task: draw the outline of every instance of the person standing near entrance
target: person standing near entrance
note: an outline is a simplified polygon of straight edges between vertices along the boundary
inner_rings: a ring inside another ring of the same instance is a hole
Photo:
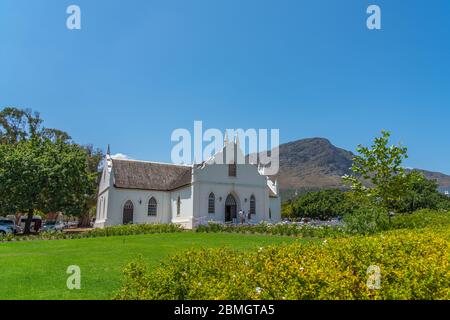
[[[240,210],[239,213],[240,224],[243,224],[244,215],[242,210]]]

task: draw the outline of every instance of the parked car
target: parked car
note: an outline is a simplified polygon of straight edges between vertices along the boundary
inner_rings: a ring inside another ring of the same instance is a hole
[[[0,226],[2,226],[10,228],[14,234],[19,232],[19,229],[14,220],[4,218],[0,218]]]
[[[13,229],[12,228],[8,226],[0,225],[0,235],[12,234],[13,233]]]
[[[46,221],[44,224],[43,228],[40,230],[44,232],[55,231],[63,231],[66,227],[66,226],[63,222],[59,221]]]
[[[78,226],[78,221],[70,221],[68,222],[67,223],[67,227],[70,228],[77,228]]]
[[[40,231],[42,224],[42,218],[38,216],[34,216],[32,219],[31,225],[30,228],[31,232],[35,232],[36,233]],[[24,231],[27,218],[27,216],[22,216],[20,220],[20,226]]]

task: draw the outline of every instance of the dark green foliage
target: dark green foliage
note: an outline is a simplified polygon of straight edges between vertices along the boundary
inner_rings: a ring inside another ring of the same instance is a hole
[[[352,212],[355,208],[355,204],[349,196],[343,191],[336,189],[325,190],[307,193],[291,201],[284,203],[282,209],[283,217],[298,218],[310,218],[324,220],[328,220],[332,218],[345,216],[344,215]]]
[[[385,209],[372,207],[367,207],[365,208],[360,208],[351,213],[344,216],[345,229],[349,234],[362,235],[371,235],[383,231],[390,229],[389,217],[388,213]]]
[[[196,232],[207,233],[216,233],[220,232],[227,233],[258,234],[289,236],[309,238],[319,238],[344,236],[345,232],[344,228],[337,226],[318,226],[307,224],[287,224],[283,223],[275,224],[270,224],[263,222],[256,225],[228,225],[211,222],[207,225],[202,225],[196,228]]]
[[[444,227],[450,225],[450,211],[437,211],[426,209],[412,213],[399,214],[392,218],[392,222],[391,229],[414,229],[432,227]]]
[[[427,179],[423,176],[423,174],[417,171],[412,171],[406,175],[406,189],[403,196],[395,202],[393,204],[393,209],[397,212],[401,213],[414,212],[421,209],[439,209],[450,210],[450,198],[438,192],[438,185],[436,181]]]
[[[86,147],[75,144],[67,133],[60,130],[42,127],[42,121],[37,113],[27,110],[22,110],[14,108],[5,108],[0,113],[0,215],[13,214],[27,214],[28,218],[25,228],[25,233],[29,232],[29,228],[33,214],[38,210],[47,213],[61,212],[67,215],[81,215],[89,211],[95,204],[97,184],[98,166],[101,159],[101,153],[91,147]]]
[[[69,215],[78,215],[84,213],[87,197],[96,191],[93,188],[98,174],[89,172],[86,159],[87,155],[84,149],[74,144],[67,144],[59,141],[41,140],[34,139],[29,141],[21,141],[13,145],[0,145],[0,212],[4,214],[27,213],[32,215],[36,209],[45,212],[62,212]]]
[[[39,235],[21,236],[15,236],[11,234],[0,236],[0,242],[17,241],[49,240],[75,239],[88,238],[110,237],[115,236],[124,236],[146,234],[171,233],[179,232],[183,231],[179,225],[169,224],[138,224],[136,225],[129,225],[108,227],[101,229],[94,229],[86,232],[78,233],[52,232],[45,232]]]

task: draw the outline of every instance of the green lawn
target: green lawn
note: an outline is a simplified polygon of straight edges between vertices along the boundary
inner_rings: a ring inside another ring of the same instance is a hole
[[[0,243],[0,299],[109,299],[121,285],[123,267],[129,262],[141,255],[150,266],[157,266],[164,258],[189,248],[225,246],[245,250],[254,249],[266,245],[300,241],[288,237],[230,234],[207,234],[187,232],[179,233],[83,239],[73,240],[39,241],[8,243]],[[82,286],[81,290],[68,290],[66,286],[67,275],[66,270],[69,265],[78,265],[81,269],[81,278]]]

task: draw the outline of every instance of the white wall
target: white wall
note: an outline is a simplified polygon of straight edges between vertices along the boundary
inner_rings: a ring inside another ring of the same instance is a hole
[[[270,198],[271,217],[272,218],[268,221],[276,223],[281,221],[281,198],[279,197],[275,198]]]
[[[109,189],[109,196],[107,216],[105,221],[103,222],[103,226],[121,225],[123,222],[123,208],[126,202],[129,200],[133,202],[134,209],[133,216],[133,223],[139,224],[146,223],[170,223],[170,195],[168,192],[156,191],[131,190],[129,189],[120,189],[113,187]],[[157,216],[148,216],[148,202],[153,196],[157,202]]]
[[[93,227],[99,228],[104,227],[106,222],[106,217],[109,206],[109,201],[110,185],[112,185],[111,164],[111,160],[108,155],[105,159],[105,165],[103,169],[99,184],[99,193],[97,201],[96,216],[95,226]]]
[[[192,229],[192,220],[194,215],[193,206],[194,208],[193,186],[188,186],[171,192],[170,197],[170,206],[172,219],[171,220],[172,223],[179,224],[185,228]],[[180,197],[180,215],[177,214],[177,205],[178,197]]]
[[[103,227],[105,223],[108,207],[109,196],[109,192],[108,190],[99,195],[97,202],[96,219],[95,223],[95,227]]]

